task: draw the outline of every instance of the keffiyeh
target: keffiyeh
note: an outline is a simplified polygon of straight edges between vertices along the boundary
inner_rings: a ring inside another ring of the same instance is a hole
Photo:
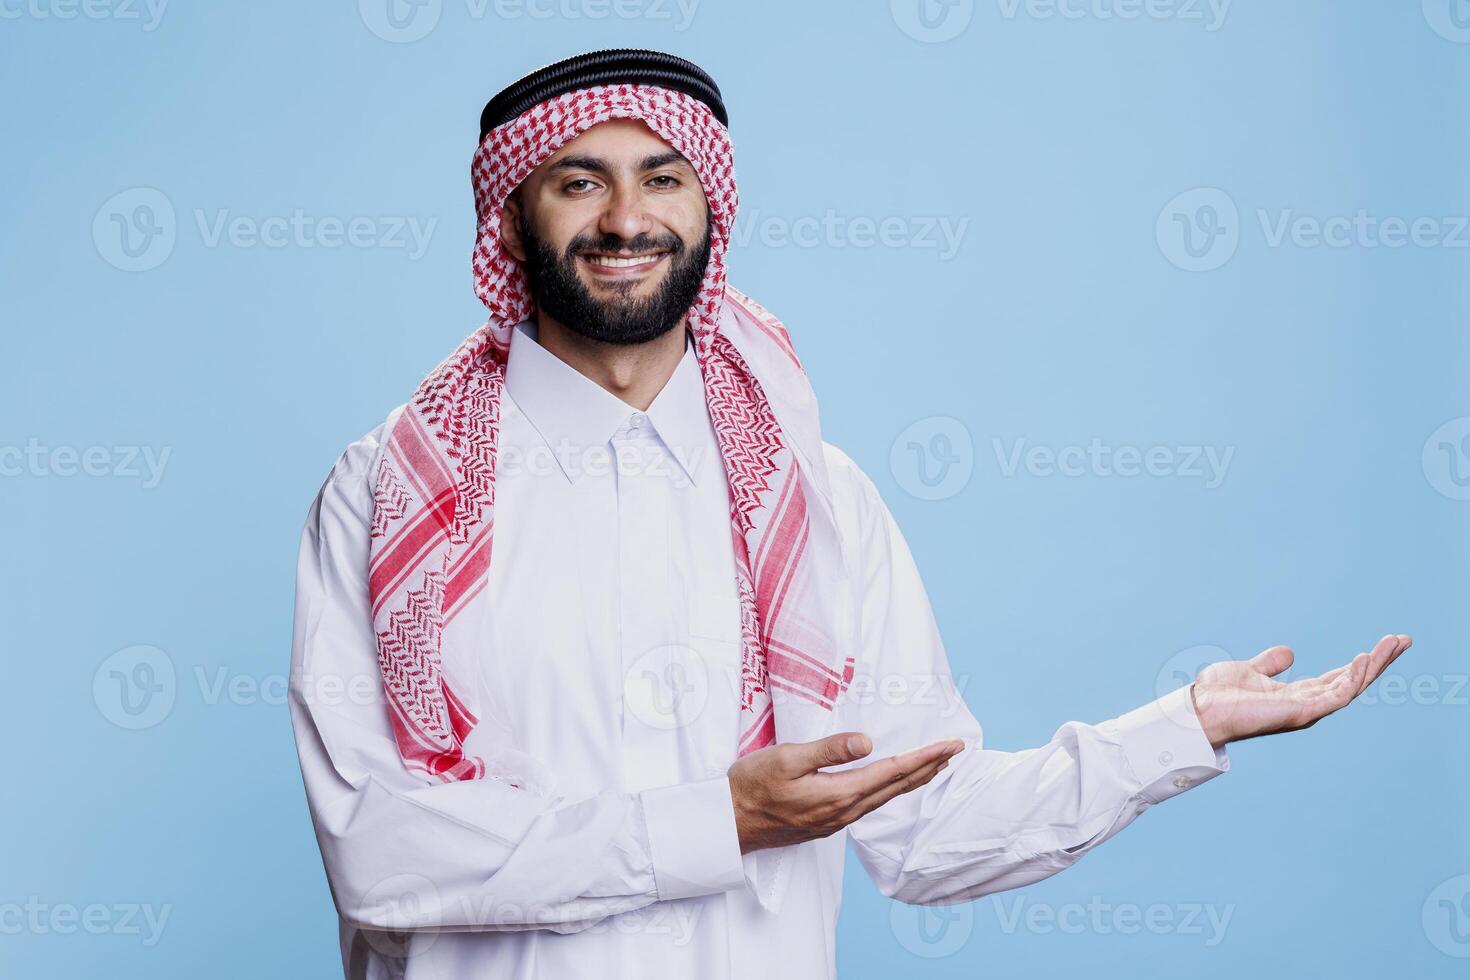
[[[468,610],[483,602],[494,537],[497,439],[508,351],[517,326],[535,309],[521,267],[500,245],[500,220],[506,198],[536,167],[580,133],[611,118],[638,119],[688,159],[703,185],[711,215],[709,263],[688,321],[729,486],[731,527],[742,621],[741,724],[737,756],[780,741],[806,741],[829,733],[836,701],[853,677],[851,602],[827,485],[814,396],[781,322],[726,282],[725,259],[738,202],[729,132],[706,102],[674,87],[623,81],[577,88],[542,100],[485,133],[471,164],[479,229],[472,260],[476,290],[490,317],[423,381],[391,427],[376,478],[368,586],[379,661],[397,745],[406,767],[443,782],[494,777],[518,785],[535,784],[516,763],[517,753],[488,746],[465,747],[477,725],[474,657],[493,657]],[[779,887],[782,863],[777,853],[763,853],[768,885]]]

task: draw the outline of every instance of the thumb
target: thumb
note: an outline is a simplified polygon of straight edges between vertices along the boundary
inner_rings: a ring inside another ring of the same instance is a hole
[[[863,758],[872,751],[871,741],[865,734],[854,732],[843,732],[813,742],[799,743],[800,752],[799,759],[803,771],[810,772],[825,767],[840,765]]]
[[[1278,645],[1267,649],[1253,658],[1248,663],[1252,668],[1268,676],[1275,676],[1287,670],[1294,661],[1294,654],[1288,646]]]

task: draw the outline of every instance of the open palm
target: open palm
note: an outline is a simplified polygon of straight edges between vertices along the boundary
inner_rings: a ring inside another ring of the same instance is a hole
[[[1305,728],[1350,703],[1413,643],[1408,635],[1392,634],[1384,636],[1369,652],[1358,654],[1352,661],[1316,677],[1284,683],[1273,679],[1291,666],[1295,657],[1287,646],[1273,646],[1249,660],[1220,662],[1202,669],[1195,682],[1193,694],[1197,714],[1208,738],[1216,748],[1231,741]]]

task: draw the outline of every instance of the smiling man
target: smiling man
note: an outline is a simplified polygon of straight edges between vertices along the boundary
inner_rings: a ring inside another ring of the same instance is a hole
[[[490,316],[388,419],[342,454],[313,505],[301,544],[290,704],[309,803],[340,921],[348,977],[831,977],[846,843],[883,894],[918,905],[961,902],[1060,872],[1153,806],[1226,770],[1228,741],[1305,727],[1349,702],[1410,644],[1397,634],[1322,677],[1283,684],[1272,679],[1292,663],[1286,647],[1205,669],[1193,684],[1108,722],[1063,724],[1047,745],[1015,754],[982,749],[981,728],[956,689],[917,569],[874,485],[819,433],[815,397],[782,323],[726,282],[724,261],[737,206],[727,114],[716,84],[695,65],[663,53],[620,49],[582,55],[531,73],[487,104],[472,170],[478,217],[474,285]]]

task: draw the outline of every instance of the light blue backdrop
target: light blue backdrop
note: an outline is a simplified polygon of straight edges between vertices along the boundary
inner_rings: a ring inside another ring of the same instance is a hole
[[[375,424],[481,318],[467,271],[472,228],[467,170],[481,104],[513,76],[581,49],[628,44],[676,50],[708,67],[728,96],[744,205],[732,280],[784,317],[823,398],[826,433],[876,479],[915,550],[967,700],[999,749],[1038,744],[1066,719],[1102,720],[1145,701],[1216,647],[1239,658],[1286,641],[1311,674],[1343,661],[1387,631],[1413,632],[1417,645],[1366,700],[1307,733],[1236,746],[1231,774],[1169,803],[1058,879],[934,915],[890,904],[851,862],[837,947],[843,977],[1464,976],[1470,949],[1466,548],[1470,509],[1467,163],[1470,3],[1162,0],[770,2],[713,0],[438,0],[352,3],[0,0],[6,192],[0,196],[0,419],[6,744],[11,746],[0,875],[0,973],[7,977],[333,977],[338,971],[334,915],[307,818],[281,688],[288,661],[295,546],[308,503],[341,447]]]

